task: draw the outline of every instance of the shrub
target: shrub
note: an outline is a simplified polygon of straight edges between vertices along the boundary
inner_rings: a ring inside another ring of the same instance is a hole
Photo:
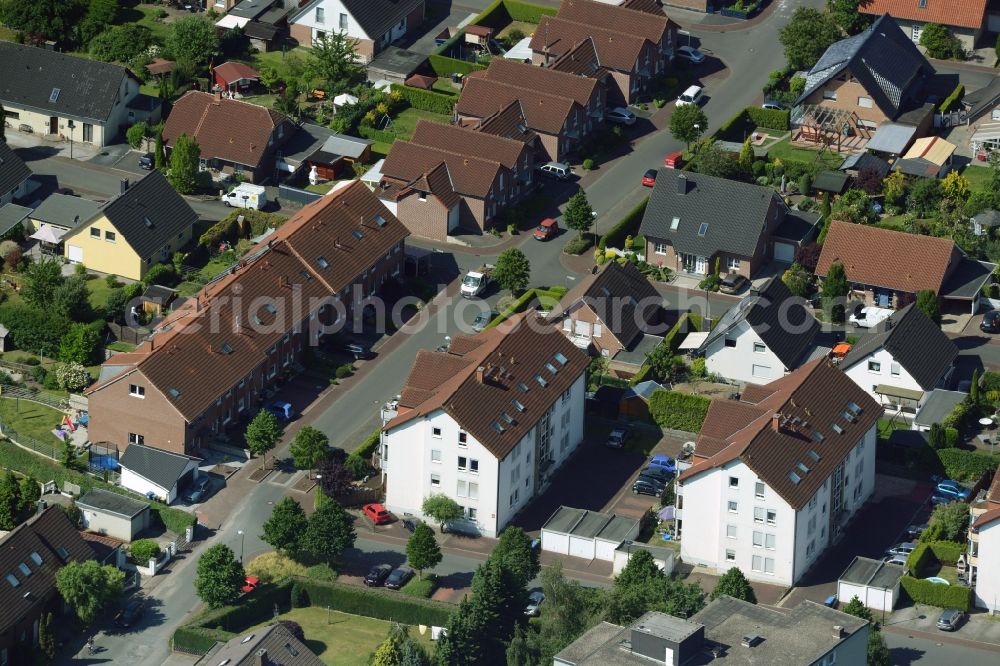
[[[925,543],[940,562],[953,565],[957,563],[960,557],[965,551],[967,547],[966,542],[937,540]]]
[[[177,284],[180,280],[172,265],[164,264],[160,263],[150,267],[143,278],[143,282],[146,286],[155,285],[161,285],[171,287]]]
[[[346,469],[352,474],[355,480],[359,480],[365,477],[370,472],[370,465],[365,457],[363,458],[355,453],[351,453],[345,460],[343,464]]]
[[[582,161],[582,168],[586,171],[592,170],[594,166],[594,160],[590,158],[587,158]]]
[[[999,458],[986,454],[954,448],[945,448],[936,453],[944,469],[946,475],[950,478],[958,480],[977,480],[985,474],[991,474],[995,472],[998,466]]]
[[[909,576],[903,576],[901,580],[901,588],[912,601],[942,608],[955,607],[967,612],[971,607],[972,589],[965,587],[935,583]]]
[[[959,103],[964,95],[964,85],[959,83],[950,95],[943,100],[939,107],[940,113],[947,113],[957,107]]]
[[[429,574],[422,579],[416,578],[411,579],[401,590],[401,592],[413,597],[424,598],[430,598],[437,586],[436,576]]]
[[[248,238],[259,235],[269,228],[277,228],[287,220],[287,216],[250,209],[237,209],[204,231],[199,238],[198,244],[207,247],[216,247],[222,240],[229,240],[235,242],[241,234]],[[241,230],[236,221],[242,215],[245,222],[249,222],[249,231]]]
[[[370,459],[372,455],[379,445],[381,440],[381,428],[377,428],[351,453],[365,459]]]
[[[513,21],[518,21],[538,24],[543,16],[548,16],[555,15],[558,10],[554,7],[544,6],[517,0],[502,0],[502,4],[505,8]]]
[[[247,564],[246,571],[249,575],[257,576],[262,582],[275,582],[298,576],[305,576],[308,571],[306,567],[287,556],[274,552],[267,552],[256,557]]]
[[[929,572],[937,563],[937,559],[932,550],[927,543],[918,543],[907,559],[907,567],[917,578],[923,578],[927,576]]]
[[[635,236],[638,232],[639,227],[643,218],[649,200],[647,196],[631,210],[618,222],[601,237],[601,242],[612,247],[619,247],[624,245],[625,239],[629,236]],[[644,251],[645,248],[639,248]]]
[[[356,131],[362,137],[376,141],[391,144],[396,140],[397,136],[394,132],[383,130],[379,130],[366,125],[360,125]]]
[[[305,575],[312,580],[325,581],[332,581],[336,579],[338,574],[326,563],[321,563],[308,568]]]
[[[145,566],[150,559],[158,558],[161,553],[161,549],[157,543],[149,539],[142,539],[132,542],[129,549],[134,560],[141,566]]]
[[[693,360],[690,365],[690,371],[693,376],[701,378],[706,376],[706,359],[703,357],[698,357]]]
[[[955,448],[959,445],[960,439],[960,433],[958,429],[950,427],[944,429],[944,448]]]
[[[418,109],[450,116],[453,111],[455,100],[454,96],[441,93],[397,84],[393,84],[391,88],[394,92],[398,91],[411,107]]]
[[[338,379],[344,379],[351,376],[354,372],[354,368],[352,364],[349,363],[338,366],[335,371],[335,377]]]
[[[307,588],[298,582],[294,582],[291,588],[290,597],[290,603],[293,608],[300,608],[308,606],[310,604],[310,600]]]
[[[758,127],[783,131],[787,131],[790,126],[790,112],[787,110],[767,109],[759,107],[751,106],[745,109],[745,112],[753,123]]]
[[[700,430],[711,401],[706,397],[672,391],[655,390],[649,401],[649,411],[656,423],[661,427],[690,432],[696,432]]]
[[[305,591],[309,603],[316,606],[330,608],[341,612],[394,621],[406,624],[429,624],[444,626],[455,606],[439,602],[414,598],[405,598],[388,591],[362,588],[358,586],[339,582],[323,583],[307,580],[295,581]]]
[[[565,245],[563,251],[568,254],[579,256],[593,245],[592,237],[589,235],[579,235],[569,240]]]

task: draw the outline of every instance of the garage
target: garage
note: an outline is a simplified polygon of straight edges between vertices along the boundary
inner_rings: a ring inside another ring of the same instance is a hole
[[[83,248],[78,246],[72,245],[67,245],[67,252],[68,260],[72,263],[84,263],[83,254]]]
[[[904,566],[858,556],[838,579],[837,601],[844,604],[848,603],[856,595],[864,606],[870,609],[891,612],[900,596],[900,582],[905,570]]]
[[[623,543],[634,538],[639,532],[639,521],[615,515],[572,508],[563,506],[558,509],[545,524],[541,531],[541,550],[591,560],[614,561],[616,549]]]
[[[774,260],[776,261],[788,263],[793,263],[795,258],[796,247],[793,243],[775,242],[774,245]]]
[[[200,459],[139,444],[130,444],[120,458],[121,477],[120,482],[122,486],[139,494],[169,504],[177,498],[179,492],[191,484],[198,476],[198,465]]]

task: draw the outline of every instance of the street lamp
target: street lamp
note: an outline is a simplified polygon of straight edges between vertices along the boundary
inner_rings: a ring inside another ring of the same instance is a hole
[[[73,131],[75,128],[75,124],[73,120],[69,120],[67,124],[67,128],[69,129],[70,137],[70,158],[73,159]]]
[[[245,531],[241,529],[237,529],[237,534],[241,537],[241,541],[240,560],[241,566],[243,563],[244,555],[244,551]]]

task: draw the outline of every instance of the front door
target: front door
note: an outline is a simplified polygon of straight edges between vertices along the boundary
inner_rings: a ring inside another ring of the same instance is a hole
[[[695,264],[695,272],[699,274],[707,274],[708,270],[708,261],[706,257],[702,256],[697,256]]]
[[[93,142],[93,125],[88,123],[83,123],[83,142]]]
[[[49,128],[49,134],[58,134],[58,117],[50,117]]]

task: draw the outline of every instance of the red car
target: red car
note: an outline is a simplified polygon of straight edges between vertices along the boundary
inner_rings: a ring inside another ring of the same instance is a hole
[[[535,230],[533,234],[534,239],[544,241],[555,237],[559,233],[559,229],[557,221],[551,218],[545,218]]]
[[[259,584],[259,578],[252,576],[246,576],[245,579],[244,584],[241,589],[243,593],[247,594],[253,592]]]
[[[683,151],[676,151],[668,154],[664,159],[664,167],[678,169],[682,167],[684,163],[683,160]]]
[[[392,518],[391,514],[380,504],[375,503],[371,503],[363,506],[362,508],[363,514],[373,521],[375,525],[385,524],[391,522]]]
[[[654,187],[656,179],[657,171],[654,169],[648,169],[644,174],[642,178],[641,185],[648,187]]]

